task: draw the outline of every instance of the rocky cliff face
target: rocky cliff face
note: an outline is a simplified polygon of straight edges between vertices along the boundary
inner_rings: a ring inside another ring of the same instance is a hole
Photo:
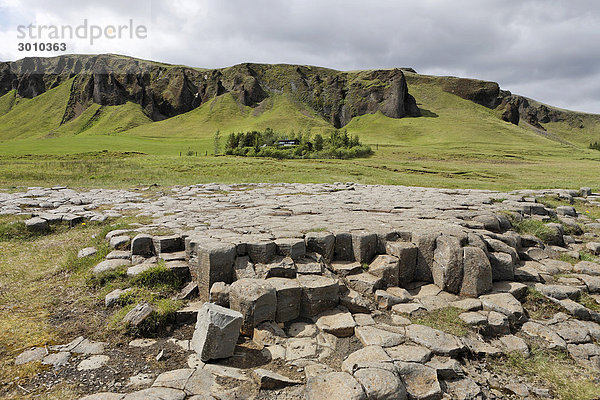
[[[460,97],[492,109],[496,109],[500,111],[502,120],[518,125],[521,120],[540,129],[545,130],[541,123],[556,122],[562,121],[568,119],[570,113],[555,109],[533,101],[523,96],[515,95],[508,91],[501,90],[497,82],[493,82],[451,77],[446,77],[442,85],[442,89],[447,92],[452,93]]]
[[[162,64],[113,55],[77,56],[46,58],[27,58],[14,62],[0,63],[0,96],[15,88],[19,97],[32,98],[74,77],[69,102],[63,117],[63,123],[73,119],[94,102],[103,105],[118,105],[129,101],[138,103],[153,120],[165,119],[191,110],[221,94],[232,93],[241,105],[254,107],[270,96],[278,94],[287,94],[294,100],[309,106],[338,128],[346,125],[353,117],[379,111],[390,118],[415,117],[421,115],[414,98],[409,94],[404,75],[400,69],[353,72],[341,72],[323,68],[287,65],[243,64],[221,69],[207,70]]]

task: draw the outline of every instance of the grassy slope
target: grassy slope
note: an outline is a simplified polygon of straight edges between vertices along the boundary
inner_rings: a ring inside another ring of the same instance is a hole
[[[343,161],[333,160],[307,160],[285,161],[203,156],[213,152],[213,134],[218,128],[224,138],[229,132],[270,127],[284,132],[312,127],[312,133],[325,132],[330,128],[326,121],[283,95],[272,97],[256,108],[240,106],[231,94],[223,95],[192,111],[160,122],[150,123],[136,104],[108,107],[93,106],[76,119],[57,129],[49,124],[38,123],[46,132],[39,129],[31,133],[24,129],[26,140],[3,141],[0,153],[0,185],[60,183],[82,186],[127,186],[140,183],[183,184],[214,181],[235,182],[245,181],[258,182],[298,181],[303,182],[343,181],[431,186],[489,188],[499,189],[590,186],[594,188],[600,187],[596,172],[600,164],[600,152],[587,150],[582,138],[580,147],[567,146],[545,138],[527,129],[501,121],[494,111],[442,91],[439,86],[442,79],[407,73],[408,86],[426,116],[421,118],[390,119],[380,114],[357,117],[346,126],[350,134],[359,134],[362,140],[374,147],[376,153],[372,158]],[[7,130],[3,121],[17,121],[13,115],[40,115],[36,108],[23,108],[53,91],[34,99],[21,101],[8,114],[0,117],[0,138]],[[40,105],[49,108],[49,104],[60,104],[57,91],[65,89],[61,85]],[[142,151],[149,155],[132,157],[109,152]],[[188,150],[196,151],[203,157],[180,157]],[[90,124],[91,117],[99,110],[100,118]],[[110,153],[72,155],[103,150]],[[140,126],[115,134],[130,125]],[[9,99],[1,98],[0,110]],[[46,136],[53,131],[52,138],[38,139]],[[48,155],[52,156],[24,156],[25,154]]]
[[[231,132],[270,128],[277,130],[288,131],[292,129],[303,129],[309,127],[321,130],[329,127],[327,122],[302,105],[294,102],[284,95],[275,95],[264,100],[257,108],[239,105],[231,93],[227,93],[218,97],[187,113],[162,121],[132,129],[126,134],[141,137],[152,137],[211,138],[218,129],[225,135]]]

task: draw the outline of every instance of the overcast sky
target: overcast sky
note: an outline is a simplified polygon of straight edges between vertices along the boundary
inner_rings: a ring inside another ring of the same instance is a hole
[[[95,1],[83,0],[0,0],[0,60],[13,60],[35,55],[56,55],[62,53],[18,51],[18,43],[40,41],[36,38],[18,38],[18,25],[82,25],[84,21],[105,28],[110,25],[142,25],[148,29],[146,37],[99,38],[92,45],[88,39],[52,40],[67,43],[67,53],[118,53],[170,63],[204,67],[222,67],[244,62],[311,64],[345,70],[369,68],[413,67],[420,73],[478,78],[500,82],[501,88],[560,107],[600,114],[600,0],[558,0],[411,0],[172,0],[168,1],[112,0]]]

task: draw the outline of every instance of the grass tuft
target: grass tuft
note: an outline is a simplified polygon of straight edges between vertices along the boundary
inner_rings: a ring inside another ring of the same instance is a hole
[[[136,286],[159,290],[162,291],[177,290],[181,285],[181,280],[172,270],[165,267],[164,262],[158,262],[160,263],[142,272],[131,279],[131,283]]]
[[[458,316],[465,311],[454,307],[448,307],[429,312],[424,315],[412,320],[412,323],[424,325],[436,329],[458,336],[465,336],[469,331],[468,325],[458,317]]]
[[[594,378],[595,374],[575,363],[564,350],[552,350],[533,344],[530,351],[530,355],[527,359],[521,354],[516,352],[508,354],[498,359],[490,359],[490,365],[494,371],[512,376],[523,376],[534,382],[551,388],[560,400],[589,400],[598,398],[600,394],[600,387]]]
[[[527,312],[530,318],[535,320],[550,319],[558,312],[562,311],[561,307],[548,299],[539,291],[529,286],[525,300],[523,303],[523,307]]]

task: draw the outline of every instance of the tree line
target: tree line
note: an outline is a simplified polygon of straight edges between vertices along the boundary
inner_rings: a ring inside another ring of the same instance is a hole
[[[374,153],[370,147],[361,143],[358,135],[350,136],[346,130],[332,129],[326,135],[317,134],[313,136],[309,130],[289,134],[277,132],[270,128],[267,128],[263,131],[256,130],[229,134],[225,142],[225,154],[230,155],[253,157],[270,157],[282,159],[299,158],[331,158],[344,159],[360,157],[366,157]]]

